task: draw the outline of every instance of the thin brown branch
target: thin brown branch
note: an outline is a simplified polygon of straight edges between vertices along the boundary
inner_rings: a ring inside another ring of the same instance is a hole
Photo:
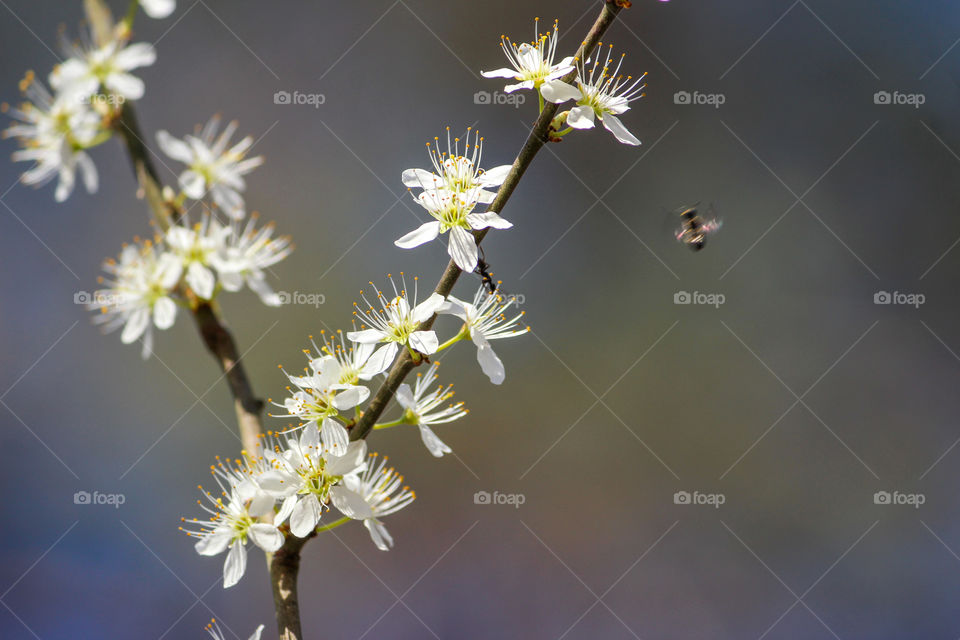
[[[515,160],[508,175],[487,210],[500,213],[513,193],[520,180],[543,145],[548,142],[551,123],[560,108],[558,104],[547,103]],[[360,418],[351,429],[350,436],[353,441],[367,437],[393,397],[397,389],[406,377],[419,363],[414,361],[408,350],[403,350],[394,363],[384,381]],[[621,2],[605,1],[600,14],[576,54],[579,60],[586,60],[623,6]],[[451,259],[442,275],[435,289],[436,293],[445,296],[449,295],[462,272]],[[478,246],[487,233],[488,229],[473,232]],[[436,319],[435,315],[420,325],[422,330],[430,329]],[[572,82],[576,75],[576,69],[562,79],[566,82]]]
[[[310,537],[300,538],[290,536],[282,548],[267,557],[280,640],[302,640],[303,636],[301,628],[298,594],[298,576],[300,565],[302,547]]]

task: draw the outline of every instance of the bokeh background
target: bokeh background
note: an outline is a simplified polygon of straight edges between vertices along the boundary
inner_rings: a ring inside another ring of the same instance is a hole
[[[648,94],[622,118],[644,146],[622,147],[603,129],[573,136],[542,151],[503,214],[517,227],[489,235],[485,255],[508,290],[522,295],[533,334],[497,345],[509,373],[502,388],[485,381],[469,348],[452,350],[440,372],[472,410],[469,418],[438,430],[458,456],[430,458],[412,429],[375,433],[370,446],[389,455],[419,494],[415,505],[388,519],[398,547],[379,553],[360,526],[343,527],[307,545],[300,583],[307,638],[957,638],[960,580],[960,430],[958,305],[960,165],[960,11],[954,2],[761,0],[715,3],[637,1],[608,32],[632,73],[649,71]],[[213,615],[242,639],[261,621],[275,638],[266,570],[254,553],[243,582],[226,592],[219,586],[222,558],[199,558],[176,526],[193,508],[213,454],[236,454],[231,401],[186,314],[157,340],[156,357],[144,362],[115,335],[101,336],[73,295],[94,289],[101,261],[132,236],[149,234],[148,217],[118,142],[95,150],[101,192],[54,204],[51,187],[38,191],[15,184],[22,166],[0,163],[0,359],[4,518],[0,533],[0,636],[7,638],[198,638]],[[512,161],[537,113],[531,93],[523,105],[476,103],[474,93],[503,89],[477,72],[504,66],[498,36],[532,39],[534,16],[560,20],[563,51],[573,51],[599,9],[599,2],[392,0],[361,2],[182,0],[172,19],[137,21],[136,38],[156,43],[160,60],[140,73],[149,88],[138,108],[145,131],[183,135],[218,111],[255,136],[267,163],[248,178],[247,202],[296,240],[297,252],[276,268],[278,289],[323,295],[325,304],[266,308],[249,292],[222,299],[258,394],[278,397],[285,384],[276,364],[298,368],[309,333],[346,326],[360,287],[401,270],[432,284],[446,260],[442,244],[401,252],[391,242],[424,218],[400,184],[401,169],[425,165],[424,142],[450,127],[480,126],[487,167]],[[45,75],[58,58],[58,24],[76,33],[81,2],[5,0],[0,8],[0,96],[13,103],[25,69]],[[664,227],[665,211],[697,201],[713,202],[725,226],[699,255],[678,246]],[[120,508],[73,504],[79,490],[124,494]],[[520,508],[474,504],[477,490],[524,495]],[[923,494],[921,507],[874,504],[877,491]],[[321,107],[274,104],[277,91],[325,95]],[[680,291],[723,294],[721,307],[673,304]],[[873,304],[878,291],[924,295],[921,307]],[[724,495],[722,507],[674,504],[680,491]],[[721,107],[676,103],[677,91],[724,95]],[[923,95],[920,107],[875,103],[877,91]],[[468,296],[478,281],[464,277],[456,292]]]

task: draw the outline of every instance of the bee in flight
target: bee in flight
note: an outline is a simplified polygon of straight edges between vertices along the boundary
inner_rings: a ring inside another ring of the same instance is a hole
[[[722,222],[716,217],[712,204],[708,208],[706,214],[700,214],[699,209],[699,203],[692,206],[679,207],[674,213],[680,219],[679,226],[675,227],[674,236],[679,242],[687,246],[693,251],[699,251],[704,248],[707,238],[720,229]]]

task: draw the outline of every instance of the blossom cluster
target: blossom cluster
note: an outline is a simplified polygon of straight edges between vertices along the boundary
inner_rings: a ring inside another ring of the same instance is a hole
[[[504,35],[501,40],[501,46],[512,67],[480,72],[486,78],[507,78],[517,82],[505,86],[504,91],[509,92],[526,89],[538,90],[542,110],[543,100],[558,104],[575,101],[574,107],[559,114],[553,121],[552,132],[555,139],[567,134],[573,129],[593,129],[597,118],[622,144],[639,145],[641,141],[628,131],[618,117],[630,109],[629,103],[643,97],[645,73],[636,78],[620,74],[624,55],[613,65],[611,44],[605,57],[599,54],[593,61],[567,57],[555,63],[556,49],[559,38],[558,25],[554,23],[552,32],[540,33],[538,18],[535,25],[535,40],[531,43],[516,44]],[[575,77],[572,84],[562,79],[575,71]],[[568,128],[560,130],[565,123]]]
[[[313,534],[325,512],[335,508],[343,517],[326,527],[331,528],[351,519],[363,521],[377,547],[386,551],[394,542],[380,519],[403,508],[415,499],[414,493],[402,484],[403,478],[375,453],[368,454],[365,441],[349,443],[345,428],[329,422],[321,430],[315,421],[289,433],[269,433],[260,451],[254,455],[244,452],[244,458],[224,462],[218,459],[211,471],[217,485],[217,493],[201,490],[203,497],[198,503],[208,516],[204,518],[183,519],[181,529],[196,539],[195,548],[200,555],[213,556],[227,551],[223,572],[225,589],[236,584],[245,573],[248,542],[270,553],[279,549],[287,534],[303,537]]]
[[[93,44],[94,36],[89,34],[85,43],[64,43],[66,58],[52,70],[47,79],[49,89],[29,71],[20,85],[26,101],[13,109],[3,106],[17,122],[4,131],[5,137],[15,137],[22,148],[13,154],[13,160],[34,163],[21,177],[22,183],[38,187],[57,180],[54,196],[57,202],[64,202],[74,190],[78,173],[87,192],[96,193],[99,183],[96,167],[87,151],[109,139],[126,102],[141,99],[145,92],[144,82],[131,72],[155,63],[156,51],[150,43],[129,43],[130,26],[126,21],[119,23],[108,42]],[[146,14],[156,18],[167,17],[175,8],[175,0],[140,0]]]
[[[178,178],[179,192],[156,185],[168,218],[159,221],[163,231],[153,239],[125,245],[117,258],[104,262],[107,275],[87,306],[102,313],[95,320],[109,330],[122,328],[121,339],[124,344],[142,340],[145,359],[152,351],[154,328],[164,330],[173,326],[179,306],[191,307],[213,299],[221,291],[236,291],[249,286],[266,305],[277,306],[282,301],[267,282],[266,272],[293,250],[289,237],[275,237],[272,223],[258,227],[255,213],[248,218],[243,193],[246,187],[244,177],[263,162],[262,157],[246,157],[255,142],[251,135],[232,143],[238,125],[234,121],[220,130],[220,119],[216,116],[194,134],[179,139],[164,131],[157,132],[157,144],[167,156],[186,165]],[[14,160],[34,163],[21,177],[23,183],[38,186],[56,180],[55,198],[59,203],[71,196],[78,178],[90,193],[97,191],[100,177],[88,151],[110,139],[116,130],[131,134],[124,119],[127,103],[144,97],[146,86],[132,71],[154,64],[157,54],[149,43],[129,43],[135,10],[109,29],[93,29],[78,43],[64,42],[66,58],[49,73],[48,87],[29,71],[20,86],[27,100],[17,108],[5,108],[16,121],[4,134],[17,139],[21,148],[13,154]],[[154,18],[166,18],[176,9],[176,0],[140,0],[132,5]],[[190,225],[190,212],[199,205],[198,223]]]
[[[195,550],[206,557],[228,551],[224,567],[224,587],[235,585],[245,571],[248,541],[268,552],[277,551],[286,536],[307,537],[353,520],[362,521],[377,548],[388,551],[394,541],[381,519],[411,504],[416,494],[403,484],[403,477],[375,453],[368,453],[365,440],[351,441],[348,429],[354,425],[360,406],[371,397],[367,382],[385,374],[402,348],[423,359],[468,338],[477,346],[477,360],[492,382],[500,384],[505,376],[503,364],[490,347],[491,340],[521,335],[530,329],[519,325],[523,312],[510,316],[505,313],[516,301],[479,288],[471,303],[435,294],[418,303],[415,288],[409,300],[403,279],[399,288],[391,278],[392,296],[388,298],[374,286],[378,306],[356,307],[355,314],[361,327],[326,335],[304,352],[308,361],[301,375],[283,371],[290,385],[274,417],[297,420],[285,431],[268,433],[257,452],[244,452],[244,458],[216,464],[210,468],[217,484],[216,494],[204,490],[201,505],[209,517],[184,520],[184,531],[197,539]],[[432,429],[463,417],[469,412],[462,402],[452,403],[452,385],[435,385],[439,363],[433,361],[425,373],[418,374],[415,385],[401,384],[395,396],[403,412],[396,420],[375,425],[376,430],[405,425],[415,426],[428,452],[437,458],[453,451]],[[454,336],[441,345],[435,329],[422,329],[422,323],[436,314],[454,316],[463,323]],[[327,525],[323,515],[334,509],[342,516]]]
[[[108,277],[99,280],[104,287],[96,291],[88,307],[101,313],[94,318],[109,331],[122,327],[121,342],[129,344],[142,339],[142,355],[145,359],[152,353],[153,329],[166,330],[174,324],[178,306],[190,306],[199,301],[210,301],[221,290],[238,291],[246,285],[269,306],[281,305],[280,298],[269,285],[265,271],[288,255],[292,250],[289,237],[273,237],[273,224],[256,227],[257,216],[251,216],[244,225],[236,221],[223,225],[211,214],[203,214],[201,222],[192,226],[182,225],[174,226],[152,240],[137,241],[124,246],[118,258],[108,260],[103,264]]]

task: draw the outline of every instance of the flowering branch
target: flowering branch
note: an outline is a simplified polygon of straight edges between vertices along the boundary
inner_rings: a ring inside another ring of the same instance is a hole
[[[539,150],[551,139],[554,132],[553,122],[560,105],[555,103],[546,103],[528,137],[488,210],[498,212],[502,210]],[[390,369],[387,377],[369,403],[362,415],[350,430],[350,440],[366,439],[405,378],[422,360],[415,361],[409,350],[403,350]],[[605,0],[599,15],[577,53],[577,59],[587,60],[605,32],[623,7],[622,3],[614,0]],[[444,297],[450,294],[462,271],[451,258],[436,287],[434,292]],[[490,229],[486,228],[472,231],[478,246]],[[437,317],[435,313],[421,324],[421,330],[429,330]],[[568,83],[575,79],[578,71],[572,69],[561,80]]]
[[[201,489],[201,518],[181,518],[181,530],[194,540],[194,550],[203,557],[224,554],[223,588],[234,586],[246,572],[248,543],[265,551],[281,640],[301,640],[297,580],[305,541],[352,521],[362,522],[376,547],[387,552],[395,543],[381,519],[406,507],[417,497],[383,455],[368,451],[365,439],[372,430],[415,425],[428,452],[438,458],[453,451],[430,428],[459,419],[469,413],[462,402],[449,403],[453,385],[436,386],[438,361],[409,384],[403,382],[412,369],[464,339],[474,344],[479,365],[492,384],[502,384],[507,372],[489,342],[525,334],[530,328],[519,325],[524,312],[506,314],[518,299],[497,294],[479,247],[490,228],[509,229],[513,224],[499,215],[541,148],[579,129],[593,128],[597,120],[623,144],[641,144],[618,118],[643,94],[643,79],[619,74],[623,59],[611,61],[612,51],[593,57],[601,38],[628,0],[607,0],[576,54],[554,63],[559,36],[557,24],[534,40],[517,45],[504,35],[500,43],[512,67],[480,72],[484,77],[513,79],[504,91],[536,90],[540,113],[513,164],[481,169],[483,138],[469,127],[464,145],[447,130],[447,151],[427,144],[434,171],[408,168],[401,176],[406,187],[422,189],[415,199],[433,218],[393,243],[409,250],[448,233],[450,260],[431,295],[418,301],[418,278],[413,279],[411,295],[402,271],[399,284],[389,275],[392,296],[374,287],[369,299],[361,290],[364,306],[355,303],[353,330],[312,338],[302,376],[282,370],[290,385],[275,417],[296,419],[286,430],[262,433],[263,401],[255,395],[234,338],[219,315],[218,294],[248,287],[269,307],[285,302],[269,285],[264,271],[291,252],[290,238],[273,236],[273,224],[258,226],[256,212],[246,216],[244,176],[263,163],[263,157],[247,157],[254,137],[231,142],[237,123],[221,128],[217,116],[182,140],[160,130],[155,139],[163,153],[185,166],[172,186],[162,184],[131,103],[144,96],[145,83],[130,71],[153,64],[158,54],[149,43],[129,43],[138,10],[156,19],[168,17],[176,8],[176,0],[131,0],[126,17],[115,23],[103,0],[84,0],[93,38],[66,47],[68,56],[47,77],[52,93],[29,72],[20,87],[30,101],[10,113],[18,122],[4,132],[21,141],[13,160],[36,163],[21,177],[26,184],[42,185],[57,178],[56,201],[67,200],[79,179],[89,193],[98,190],[97,170],[87,151],[116,136],[123,140],[138,184],[138,196],[148,203],[159,232],[153,240],[139,240],[103,265],[109,277],[87,304],[107,330],[123,328],[120,338],[126,344],[142,341],[144,359],[152,352],[154,330],[172,327],[179,307],[189,309],[206,348],[217,361],[233,397],[243,449],[240,457],[219,459],[210,469],[217,488]],[[483,280],[471,302],[450,295],[462,272],[477,272]],[[444,341],[431,327],[441,314],[453,315],[464,322],[458,332]],[[378,421],[394,397],[403,412],[395,420]],[[385,376],[373,398],[365,382]],[[195,204],[203,206],[199,221],[190,221],[188,213]],[[212,620],[207,633],[222,640],[220,627]],[[321,516],[335,508],[343,517],[331,522]],[[262,624],[249,639],[260,640]],[[562,113],[558,104],[576,103]]]

